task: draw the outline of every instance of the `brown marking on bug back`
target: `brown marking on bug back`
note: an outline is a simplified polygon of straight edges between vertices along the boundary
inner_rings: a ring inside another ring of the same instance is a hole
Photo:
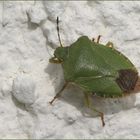
[[[140,76],[139,76],[134,89],[133,92],[136,93],[140,92]]]
[[[124,92],[128,93],[134,90],[135,87],[138,80],[138,73],[136,71],[129,69],[125,69],[127,70],[119,70],[118,73],[119,71],[119,76],[116,80],[117,83],[124,93],[126,93]]]

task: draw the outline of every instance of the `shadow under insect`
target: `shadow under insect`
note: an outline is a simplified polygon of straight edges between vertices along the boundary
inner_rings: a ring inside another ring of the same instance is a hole
[[[135,94],[129,94],[129,96],[125,96],[117,98],[106,98],[97,96],[93,94],[90,95],[90,100],[91,106],[92,106],[101,112],[102,112],[106,115],[110,115],[124,110],[128,110],[134,107],[134,106],[136,99]],[[97,117],[98,115],[98,113],[89,109],[85,106],[85,97],[82,90],[77,86],[70,83],[69,83],[62,92],[60,97],[54,101],[53,105],[57,105],[57,101],[59,100],[67,103],[75,107],[86,117]],[[60,81],[62,81],[63,73],[62,73],[63,71],[60,65],[55,66],[52,64],[48,64],[47,69],[46,67],[45,72],[49,74],[51,80],[56,82],[53,82],[56,94],[61,88],[62,84],[62,82],[60,85]]]

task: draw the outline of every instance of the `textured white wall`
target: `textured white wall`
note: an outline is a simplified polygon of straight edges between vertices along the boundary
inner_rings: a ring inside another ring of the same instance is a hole
[[[0,5],[0,87],[0,138],[140,138],[140,94],[133,95],[118,99],[105,99],[94,97],[92,100],[95,107],[105,113],[105,127],[101,126],[100,118],[94,114],[90,115],[90,113],[84,106],[84,100],[82,91],[77,88],[70,85],[67,88],[64,92],[64,95],[51,106],[48,103],[62,86],[64,82],[61,66],[53,64],[49,64],[48,60],[52,55],[55,48],[59,46],[56,30],[56,17],[59,16],[60,20],[60,31],[63,44],[67,46],[74,42],[80,35],[86,35],[90,37],[97,37],[99,34],[102,35],[101,42],[104,43],[111,40],[115,45],[115,47],[127,56],[136,66],[140,70],[140,2],[138,1],[108,1],[104,2],[100,1],[38,1],[14,1],[2,2],[1,0]]]

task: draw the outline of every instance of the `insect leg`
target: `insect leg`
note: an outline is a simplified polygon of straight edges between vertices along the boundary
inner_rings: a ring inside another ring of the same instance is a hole
[[[97,39],[97,43],[99,43],[101,36],[100,34]]]
[[[85,104],[89,109],[90,106],[90,102],[89,104],[90,100],[89,102],[89,96],[86,94],[89,94],[84,92],[85,100]]]
[[[105,46],[112,48],[114,47],[113,43],[112,42],[108,42]]]
[[[95,38],[92,38],[92,42],[96,41],[95,40]]]
[[[85,102],[87,106],[87,107],[96,112],[100,115],[102,123],[103,128],[105,125],[104,118],[104,114],[101,112],[92,107],[91,104],[90,100],[89,95],[88,93],[84,93],[85,97]]]
[[[62,92],[66,87],[68,83],[65,83],[61,89],[55,96],[49,103],[52,104],[55,100],[56,98],[60,97],[60,96]]]

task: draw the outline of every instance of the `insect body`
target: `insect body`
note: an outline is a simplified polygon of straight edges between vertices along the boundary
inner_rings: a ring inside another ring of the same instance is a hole
[[[138,73],[135,67],[131,62],[129,59],[119,52],[112,47],[112,43],[110,42],[105,45],[101,44],[99,44],[99,41],[100,35],[97,42],[94,42],[91,40],[86,36],[80,36],[77,41],[72,44],[68,47],[62,47],[62,42],[60,43],[60,47],[57,48],[54,53],[54,57],[50,59],[50,62],[59,63],[61,63],[63,70],[66,83],[65,84],[61,90],[54,98],[50,103],[51,103],[57,98],[67,85],[69,82],[73,83],[77,85],[83,90],[87,104],[90,108],[89,98],[88,100],[90,94],[95,92],[97,96],[106,97],[119,97],[134,90],[136,83],[138,79]],[[105,124],[103,120],[103,113],[100,112],[93,108],[93,110],[97,111],[101,116],[103,126]],[[61,42],[59,32],[58,33],[59,39],[60,41]],[[57,25],[58,32],[59,30],[58,26]],[[58,20],[57,18],[57,22],[58,24]]]

